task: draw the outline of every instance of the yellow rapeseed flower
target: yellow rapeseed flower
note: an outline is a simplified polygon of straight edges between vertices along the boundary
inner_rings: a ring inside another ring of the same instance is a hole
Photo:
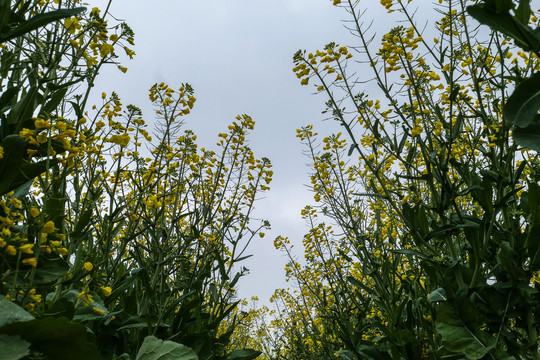
[[[102,292],[105,297],[109,297],[111,295],[112,291],[111,287],[101,287]]]
[[[10,245],[6,248],[6,252],[8,255],[12,255],[12,256],[16,255],[16,248],[12,245]]]
[[[27,244],[20,246],[19,249],[22,252],[28,254],[33,254],[33,250],[32,249],[34,245],[32,244]]]
[[[38,266],[37,265],[37,259],[34,257],[32,258],[23,259],[22,262],[23,265],[30,265],[34,267]]]
[[[90,271],[93,269],[93,264],[90,262],[85,262],[84,265],[85,270]]]
[[[95,313],[99,315],[103,315],[104,313],[104,311],[96,307],[94,307],[93,306],[92,311]]]
[[[35,217],[39,216],[40,212],[38,208],[36,207],[32,207],[29,212],[30,212],[30,215],[35,218]]]
[[[53,221],[48,221],[43,225],[42,232],[45,233],[51,233],[55,231],[55,226]]]

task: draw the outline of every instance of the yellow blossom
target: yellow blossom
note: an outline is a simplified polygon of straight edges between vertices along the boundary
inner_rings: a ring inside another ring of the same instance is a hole
[[[32,249],[34,245],[32,244],[27,244],[20,246],[19,249],[22,252],[28,254],[33,254],[33,250]]]
[[[111,287],[101,287],[102,292],[105,297],[109,297],[111,295],[112,291]]]
[[[8,255],[12,255],[12,256],[16,255],[16,249],[13,245],[9,245],[6,249],[6,251]]]
[[[103,315],[104,313],[104,311],[96,307],[94,307],[93,306],[92,311],[95,313],[99,315]]]
[[[37,259],[34,257],[32,258],[23,259],[22,262],[23,265],[30,265],[34,267],[38,266],[37,265]]]
[[[35,218],[35,217],[39,216],[40,212],[38,208],[36,207],[32,207],[29,212],[30,212],[30,215]]]
[[[68,32],[68,33],[72,34],[76,33],[74,32],[82,27],[81,26],[79,23],[77,18],[75,17],[71,18],[69,18],[64,21],[64,25],[66,28]]]
[[[43,225],[42,232],[45,233],[51,233],[55,231],[55,226],[53,221],[48,221]]]
[[[90,262],[85,262],[84,265],[84,269],[88,271],[91,271],[93,268],[93,264]]]

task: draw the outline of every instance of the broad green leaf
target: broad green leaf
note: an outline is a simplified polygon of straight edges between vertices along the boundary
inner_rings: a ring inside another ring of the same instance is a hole
[[[346,360],[352,360],[356,359],[356,358],[353,352],[349,350],[342,350],[335,352],[341,356],[339,357],[341,357]]]
[[[347,276],[347,278],[348,282],[355,286],[360,288],[372,295],[377,295],[375,291],[372,289],[368,287],[361,282],[359,280],[352,276]]]
[[[540,123],[536,121],[535,122],[523,128],[518,127],[514,127],[512,131],[512,135],[513,139],[517,144],[526,148],[540,152]]]
[[[18,336],[0,335],[0,359],[5,360],[16,360],[20,359],[29,354],[30,343],[22,339]]]
[[[9,113],[7,117],[7,125],[18,125],[22,122],[27,120],[31,118],[36,107],[36,100],[38,97],[38,91],[37,87],[31,87],[28,91],[13,107]]]
[[[4,150],[4,157],[0,161],[0,195],[6,194],[15,188],[13,184],[15,180],[23,158],[26,152],[26,141],[18,135],[7,135],[0,144]]]
[[[74,16],[86,10],[86,7],[77,7],[79,8],[66,9],[62,9],[49,12],[43,14],[39,14],[31,18],[19,25],[15,28],[5,33],[0,36],[0,43],[8,41],[22,35],[56,21]]]
[[[14,87],[10,87],[4,91],[0,97],[0,112],[3,112],[4,109],[17,94],[19,90],[19,89]],[[2,61],[2,65],[5,66],[5,65]]]
[[[525,25],[527,25],[529,21],[531,15],[530,0],[519,0],[519,4],[515,12],[515,18],[521,23]]]
[[[468,13],[480,23],[489,26],[493,29],[502,33],[514,39],[517,45],[527,51],[540,50],[540,41],[536,38],[532,29],[526,25],[523,24],[516,19],[507,12],[498,13],[488,9],[481,5],[467,6]]]
[[[46,313],[44,314],[45,316],[60,317],[65,317],[72,321],[75,311],[75,306],[74,302],[65,297],[61,297],[49,306]]]
[[[95,292],[91,291],[89,294],[93,300],[91,303],[86,306],[81,306],[81,304],[76,308],[73,320],[83,323],[89,321],[103,318],[108,315],[108,310],[104,305],[100,295]],[[95,309],[99,310],[103,312],[101,315],[93,310]]]
[[[484,0],[484,4],[485,8],[495,12],[498,13],[505,13],[514,8],[514,5],[512,0]]]
[[[0,334],[15,336],[19,336],[23,339],[31,344],[33,349],[40,351],[46,356],[48,360],[97,360],[102,359],[95,345],[88,340],[86,327],[80,324],[74,323],[69,321],[65,318],[45,318],[43,319],[12,323],[0,328]]]
[[[28,321],[35,319],[28,312],[21,307],[8,300],[3,296],[0,295],[0,328],[11,323]]]
[[[444,288],[439,288],[435,290],[428,295],[428,301],[432,302],[436,302],[447,301],[448,297],[447,298],[446,292]]]
[[[457,117],[456,121],[453,127],[452,126],[452,130],[451,134],[452,138],[458,138],[461,133],[462,130],[464,117],[463,116],[460,112]]]
[[[9,20],[11,12],[11,0],[0,0],[0,31],[4,30],[4,27],[8,25]]]
[[[163,341],[153,336],[149,336],[145,338],[143,343],[140,348],[136,357],[136,360],[198,360],[198,357],[192,349],[181,344],[170,341]]]
[[[454,353],[460,354],[464,354],[467,358],[475,360],[483,358],[489,351],[495,347],[496,342],[496,338],[484,332],[469,328],[461,320],[459,315],[453,308],[451,304],[445,302],[440,305],[437,313],[436,326],[437,332],[441,335],[444,348]]]
[[[433,261],[431,257],[427,255],[422,253],[415,250],[409,249],[399,249],[395,250],[390,250],[390,252],[395,253],[406,255],[409,255],[416,256],[420,258],[424,259],[431,262]]]
[[[512,95],[508,99],[503,109],[503,113],[505,121],[520,128],[524,128],[534,123],[537,113],[540,108],[540,72],[535,72],[530,78],[525,80],[518,84]]]
[[[242,350],[237,350],[233,351],[228,355],[227,359],[230,360],[249,360],[256,359],[263,352],[250,349],[240,349]]]
[[[66,261],[59,256],[55,254],[42,254],[39,258],[37,267],[35,273],[34,278],[35,284],[46,284],[54,282],[65,276],[69,270],[69,266]]]
[[[49,101],[44,105],[42,107],[40,110],[39,116],[41,117],[54,112],[62,101],[63,101],[67,92],[69,88],[66,86],[67,87],[63,87],[58,90],[51,96]]]
[[[11,197],[21,200],[28,195],[29,192],[32,185],[34,181],[32,179],[14,189],[14,193]]]

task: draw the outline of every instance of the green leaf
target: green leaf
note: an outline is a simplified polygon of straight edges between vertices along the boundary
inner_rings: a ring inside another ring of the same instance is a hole
[[[19,89],[14,87],[10,87],[4,91],[0,97],[0,114],[4,109],[10,102],[18,93]],[[6,65],[3,63],[2,61],[2,65]],[[5,77],[7,76],[3,76],[1,77]]]
[[[26,152],[26,141],[18,135],[9,135],[4,138],[2,143],[0,143],[4,149],[4,157],[0,161],[0,195],[6,194],[15,188],[13,184],[16,178],[20,164]]]
[[[72,321],[75,311],[75,306],[74,302],[65,297],[61,297],[49,306],[49,307],[44,315],[54,317],[65,317]]]
[[[517,127],[513,127],[512,134],[513,139],[517,144],[526,148],[540,152],[540,122],[536,122],[525,127],[523,128]]]
[[[32,348],[41,352],[50,360],[97,360],[102,359],[95,345],[87,339],[87,330],[85,326],[75,323],[69,321],[65,318],[46,318],[27,321],[13,323],[0,328],[0,334],[15,336],[19,336],[31,344]]]
[[[28,321],[35,319],[28,312],[21,307],[8,300],[4,296],[0,296],[0,328],[11,323]]]
[[[341,356],[339,357],[341,357],[346,360],[353,360],[356,358],[353,352],[349,350],[342,350],[335,352]]]
[[[434,262],[433,261],[431,257],[427,255],[422,253],[415,250],[409,249],[399,249],[395,250],[390,250],[390,252],[399,254],[416,256],[426,260],[430,262]]]
[[[262,352],[251,349],[240,349],[242,350],[237,350],[233,351],[228,355],[227,359],[230,360],[251,360],[257,358],[258,356],[262,354]]]
[[[28,91],[13,107],[9,113],[7,117],[7,124],[10,125],[19,124],[24,121],[32,117],[34,111],[36,107],[36,100],[38,97],[38,91],[37,87],[31,87]]]
[[[513,4],[512,0],[485,0],[484,3],[484,7],[489,10],[493,11],[497,13],[505,13],[514,8],[514,4]]]
[[[69,270],[69,266],[65,260],[55,254],[42,254],[39,258],[38,264],[35,272],[34,279],[35,284],[48,284],[56,281],[63,277],[67,274]]]
[[[448,297],[447,298],[446,292],[444,288],[439,288],[435,290],[428,295],[428,301],[433,302],[431,303],[436,302],[447,301]]]
[[[358,149],[358,144],[354,143],[353,145],[352,143],[348,151],[348,156],[351,156],[353,152],[357,147]]]
[[[533,30],[516,19],[507,11],[503,12],[497,12],[480,5],[467,6],[468,13],[480,23],[489,26],[493,29],[502,33],[514,39],[517,45],[527,51],[534,51],[540,49],[540,41],[535,36]]]
[[[530,2],[530,0],[519,0],[519,4],[518,7],[515,12],[515,18],[521,23],[525,25],[527,25],[529,21],[531,13]]]
[[[475,360],[483,358],[489,351],[495,347],[496,342],[496,338],[487,333],[480,331],[475,331],[466,326],[460,318],[458,314],[449,303],[441,303],[437,313],[436,324],[437,332],[441,335],[444,348],[454,353],[464,354],[468,358]]]
[[[67,85],[66,87],[61,88],[53,94],[48,102],[44,105],[42,107],[40,110],[39,117],[46,116],[44,115],[49,115],[54,111],[56,110],[59,105],[64,99],[68,89]]]
[[[30,343],[22,339],[18,336],[0,335],[0,359],[7,360],[16,360],[20,359],[29,354]]]
[[[10,17],[11,11],[11,0],[0,0],[0,31],[3,31],[5,26],[7,25]]]
[[[2,43],[10,40],[51,23],[59,20],[64,18],[68,18],[76,15],[86,10],[86,7],[77,7],[79,8],[67,9],[62,9],[49,12],[37,15],[29,19],[10,31],[8,31],[0,36],[0,43]]]
[[[357,287],[358,287],[372,295],[377,295],[375,291],[372,289],[366,286],[361,282],[359,280],[352,276],[347,276],[347,278],[348,282]]]
[[[456,121],[453,127],[452,126],[452,130],[451,134],[452,138],[458,138],[462,130],[464,117],[463,116],[460,112],[457,117]]]
[[[518,127],[524,128],[534,123],[537,113],[540,108],[540,72],[537,72],[529,78],[519,83],[513,93],[508,99],[503,109],[503,113],[505,121]]]
[[[181,344],[170,341],[163,341],[153,336],[149,336],[145,338],[143,343],[140,348],[136,357],[136,360],[198,360],[198,357],[192,349]]]

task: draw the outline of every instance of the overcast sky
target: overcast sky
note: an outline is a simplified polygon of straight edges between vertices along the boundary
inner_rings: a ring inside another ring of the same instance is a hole
[[[313,86],[301,86],[292,69],[292,55],[299,49],[314,51],[333,41],[345,45],[353,45],[353,39],[340,21],[349,15],[342,9],[332,6],[332,0],[216,0],[212,1],[160,0],[115,0],[111,9],[114,16],[127,22],[135,33],[135,59],[122,61],[130,69],[124,75],[114,67],[102,73],[96,85],[96,93],[117,91],[124,104],[134,104],[143,109],[148,123],[152,115],[147,91],[152,84],[164,81],[176,90],[185,81],[194,87],[197,100],[194,109],[187,119],[185,128],[193,129],[198,136],[199,147],[214,147],[219,132],[224,132],[237,114],[249,114],[257,124],[248,141],[257,157],[268,157],[273,163],[274,177],[270,191],[256,206],[256,215],[271,221],[272,229],[264,239],[258,239],[251,247],[252,258],[244,263],[252,272],[239,283],[239,294],[242,298],[257,294],[264,304],[277,287],[285,287],[283,267],[286,259],[273,248],[273,239],[278,235],[288,236],[297,246],[297,255],[301,256],[301,242],[303,234],[308,230],[301,218],[300,211],[305,205],[314,202],[306,186],[309,182],[307,158],[301,154],[303,149],[296,136],[296,129],[313,123],[320,134],[339,131],[338,124],[322,123],[325,97],[313,95]],[[377,26],[386,26],[386,31],[393,26],[379,1],[365,1],[370,10],[365,19],[375,18]],[[103,1],[90,1],[89,6],[102,6]]]

